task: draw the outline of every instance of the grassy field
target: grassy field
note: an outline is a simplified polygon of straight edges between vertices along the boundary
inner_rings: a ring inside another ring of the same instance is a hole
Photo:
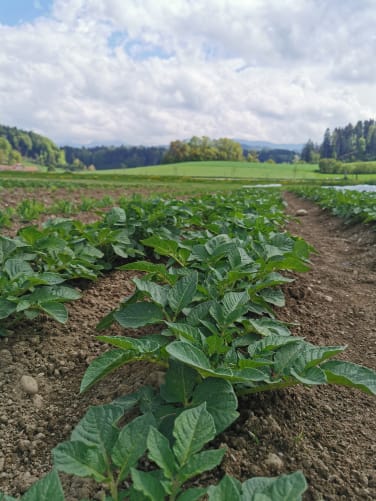
[[[186,193],[225,190],[231,189],[251,184],[265,184],[270,183],[320,185],[325,184],[343,184],[376,183],[376,174],[354,175],[345,176],[338,174],[321,174],[317,172],[317,165],[303,164],[278,164],[216,161],[218,162],[191,162],[158,166],[96,171],[70,172],[37,172],[33,173],[19,172],[0,172],[0,185],[2,180],[25,183],[26,182],[31,186],[40,183],[44,185],[100,186],[104,187],[137,185],[145,187],[157,186],[161,189],[165,189],[166,193],[177,192],[182,194]]]
[[[317,169],[317,165],[301,164],[275,164],[222,161],[205,161],[201,162],[189,162],[128,169],[104,171],[97,171],[97,173],[104,174],[109,173],[113,174],[136,175],[163,176],[188,176],[192,177],[229,178],[243,178],[274,179],[278,178],[289,179],[300,178],[298,179],[320,177],[319,173],[313,172]]]
[[[118,175],[137,176],[144,175],[148,176],[195,177],[246,179],[269,180],[305,180],[314,179],[322,181],[335,179],[342,180],[344,176],[340,174],[321,174],[317,172],[318,166],[314,164],[277,164],[238,162],[225,161],[206,161],[202,162],[188,162],[146,167],[140,167],[129,169],[120,169],[100,171],[96,171],[96,174],[102,175],[111,174]],[[376,180],[376,175],[368,175],[357,176],[359,181],[372,178]],[[93,174],[88,171],[87,175]]]

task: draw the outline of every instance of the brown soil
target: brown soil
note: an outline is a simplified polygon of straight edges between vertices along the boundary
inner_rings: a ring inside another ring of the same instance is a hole
[[[157,384],[160,375],[154,367],[135,365],[122,369],[83,395],[79,395],[79,385],[86,367],[105,347],[95,339],[95,324],[132,290],[132,273],[116,271],[102,278],[82,291],[82,299],[69,305],[70,313],[69,321],[63,326],[45,318],[14,324],[11,335],[0,340],[0,489],[12,495],[20,495],[34,481],[51,468],[50,450],[58,443],[68,438],[71,430],[90,405],[107,402],[122,394],[130,392],[147,382]],[[228,447],[224,462],[215,475],[227,472],[242,480],[257,475],[272,475],[301,469],[310,484],[305,500],[376,500],[376,400],[355,390],[335,387],[297,388],[244,398],[240,402],[241,418],[215,441]],[[342,223],[310,203],[286,193],[289,213],[294,214],[298,208],[305,208],[309,214],[290,224],[290,231],[308,240],[319,252],[312,257],[312,271],[296,276],[296,281],[286,287],[286,307],[278,311],[278,318],[299,324],[292,331],[315,343],[328,345],[347,344],[348,348],[342,358],[376,369],[375,305],[376,267],[375,232],[365,226],[344,227]],[[97,496],[99,489],[84,480],[64,477],[64,487],[68,501]],[[22,375],[32,375],[39,383],[38,397],[30,397],[21,390],[20,381]],[[120,332],[119,328],[113,327],[113,332]]]

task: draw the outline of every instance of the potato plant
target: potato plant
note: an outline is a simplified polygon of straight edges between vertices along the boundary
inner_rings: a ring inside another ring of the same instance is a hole
[[[106,488],[106,500],[192,501],[196,499],[258,501],[300,500],[307,487],[303,474],[299,472],[274,478],[255,478],[242,482],[225,475],[217,485],[194,487],[185,484],[202,473],[218,466],[226,452],[221,449],[210,449],[210,442],[238,418],[238,395],[284,388],[298,384],[311,385],[334,383],[357,388],[371,394],[376,394],[376,373],[371,369],[331,358],[345,350],[345,346],[315,346],[300,337],[292,336],[288,324],[276,320],[275,309],[284,305],[283,284],[292,281],[283,272],[302,272],[309,269],[309,254],[314,250],[303,240],[290,236],[281,228],[285,218],[277,193],[263,194],[245,191],[231,196],[218,195],[187,201],[131,200],[122,207],[112,209],[99,224],[83,226],[71,220],[59,220],[45,227],[54,229],[55,249],[59,252],[59,238],[70,243],[73,254],[59,269],[49,268],[53,261],[50,247],[39,249],[46,236],[37,229],[26,228],[17,241],[4,240],[3,273],[9,279],[10,260],[17,260],[18,252],[31,257],[25,260],[30,267],[23,273],[49,274],[50,279],[77,277],[76,250],[83,252],[87,261],[77,263],[94,274],[127,260],[120,268],[143,272],[142,278],[134,278],[135,292],[101,321],[98,327],[103,332],[115,321],[127,330],[124,336],[99,335],[99,339],[114,347],[93,361],[82,378],[81,391],[85,391],[120,366],[140,361],[152,362],[165,369],[165,382],[157,389],[145,386],[108,404],[90,408],[68,439],[53,450],[55,469],[32,487],[21,499],[26,501],[63,500],[64,496],[57,471],[93,479]],[[3,297],[4,318],[9,303],[16,307],[30,295],[49,287],[65,287],[58,284],[28,285],[19,296]],[[151,333],[140,338],[132,337],[132,330],[148,324]],[[0,494],[0,500],[8,501],[14,498]],[[130,420],[129,412],[138,416]]]
[[[354,190],[327,188],[315,188],[301,187],[294,190],[299,196],[313,200],[324,209],[329,209],[333,214],[342,218],[347,222],[355,222],[374,223],[376,220],[376,192],[359,192]]]

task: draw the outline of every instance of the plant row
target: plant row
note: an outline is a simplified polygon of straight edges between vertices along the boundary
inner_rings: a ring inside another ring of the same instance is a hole
[[[367,223],[376,221],[376,192],[363,192],[347,189],[325,188],[315,188],[301,187],[292,190],[300,196],[315,201],[321,207],[325,209],[329,209],[333,214],[342,218],[347,222],[362,222]]]
[[[376,394],[376,374],[369,369],[350,363],[328,359],[344,351],[344,346],[319,347],[291,334],[289,326],[275,318],[274,308],[284,304],[284,296],[280,286],[290,281],[281,271],[307,271],[310,246],[280,229],[285,218],[277,194],[263,195],[246,192],[227,196],[214,196],[187,202],[170,201],[164,208],[150,202],[138,207],[141,212],[153,208],[152,215],[158,222],[148,237],[139,240],[136,250],[148,258],[127,263],[120,268],[143,272],[142,278],[134,278],[135,292],[100,322],[98,329],[105,330],[115,321],[126,329],[124,336],[98,336],[113,347],[91,363],[82,380],[81,391],[85,391],[111,372],[125,364],[146,361],[165,368],[165,382],[157,389],[146,386],[109,404],[90,408],[72,433],[70,440],[58,445],[53,451],[55,470],[29,490],[22,499],[29,501],[49,499],[65,499],[56,471],[93,479],[106,488],[106,500],[194,500],[206,497],[210,500],[299,500],[307,486],[303,474],[299,472],[275,478],[253,478],[242,483],[226,475],[216,486],[192,487],[191,479],[218,466],[226,452],[222,449],[207,449],[208,443],[238,418],[238,395],[284,388],[298,384],[311,385],[335,383],[358,388],[368,393]],[[139,337],[131,330],[148,325],[148,334]],[[131,213],[117,208],[106,216],[113,217]],[[131,419],[126,414],[136,412],[138,417]]]
[[[96,222],[91,224],[84,224],[73,219],[55,218],[46,222],[41,226],[28,226],[21,229],[15,238],[0,236],[0,319],[22,315],[32,318],[43,312],[62,322],[67,320],[67,312],[63,302],[79,298],[79,294],[75,288],[71,287],[77,279],[94,280],[103,272],[111,269],[122,261],[153,255],[151,250],[141,242],[152,235],[167,239],[178,239],[187,227],[193,228],[212,224],[223,224],[219,213],[232,211],[234,218],[246,210],[244,216],[249,219],[248,226],[255,222],[254,229],[269,224],[269,218],[265,214],[272,206],[272,218],[280,224],[283,220],[283,214],[277,203],[276,194],[271,197],[265,195],[250,197],[244,210],[243,197],[239,195],[232,206],[228,197],[212,196],[184,201],[165,199],[144,200],[140,197],[119,200],[122,206],[111,209]]]
[[[37,220],[42,215],[74,215],[80,212],[85,212],[103,208],[107,208],[115,205],[115,202],[109,194],[99,199],[88,197],[84,197],[77,203],[63,199],[58,200],[53,204],[48,206],[41,202],[35,199],[24,199],[15,207],[7,207],[0,210],[0,227],[11,227],[13,220],[19,220],[24,223]]]

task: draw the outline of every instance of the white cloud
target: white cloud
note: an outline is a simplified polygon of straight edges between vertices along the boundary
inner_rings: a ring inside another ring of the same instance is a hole
[[[277,0],[245,2],[241,0],[127,0],[55,0],[50,16],[38,18],[35,22],[12,27],[0,25],[0,123],[40,131],[60,143],[123,142],[130,144],[159,144],[194,135],[224,136],[271,140],[277,142],[304,142],[310,137],[319,142],[325,129],[370,117],[376,105],[373,86],[376,77],[374,28],[376,13],[372,1]]]

